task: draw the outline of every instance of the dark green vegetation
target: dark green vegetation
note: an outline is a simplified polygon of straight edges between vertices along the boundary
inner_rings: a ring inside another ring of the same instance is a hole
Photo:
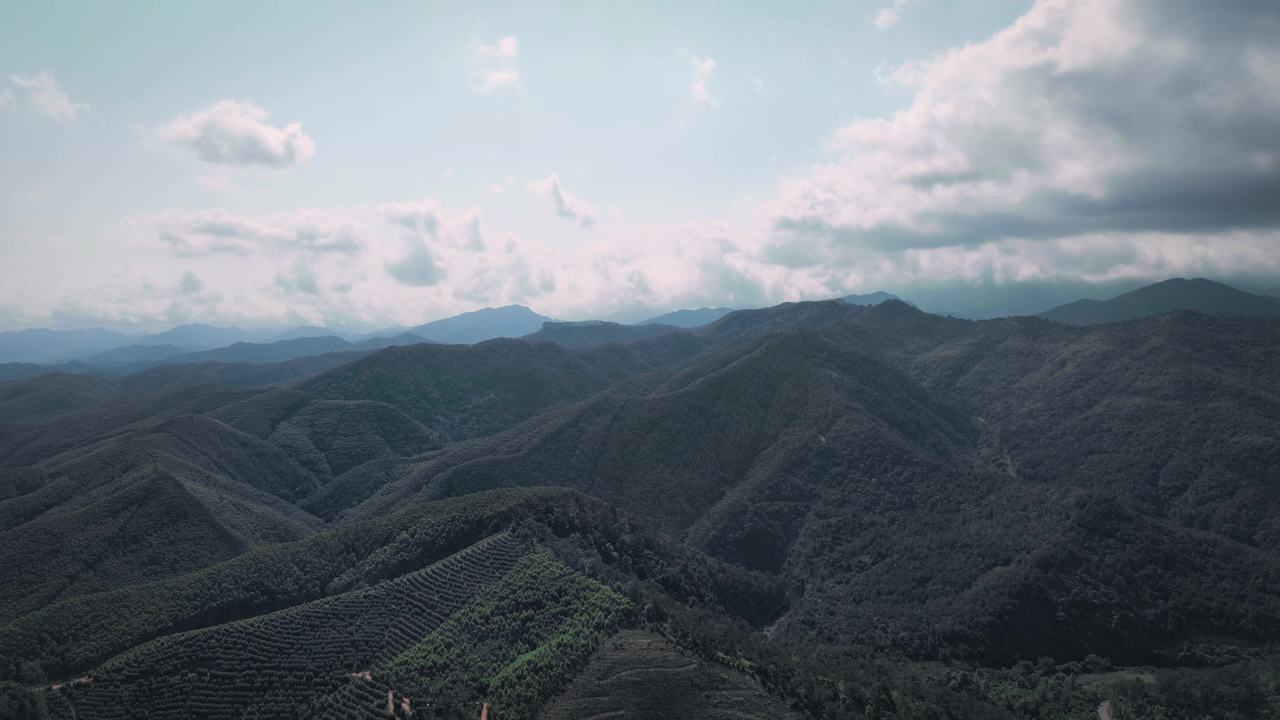
[[[1128,718],[1280,718],[1280,319],[1181,313],[1079,328],[1032,317],[973,322],[929,315],[897,301],[862,307],[835,301],[737,312],[699,329],[552,323],[535,338],[453,346],[420,344],[364,354],[314,355],[275,365],[175,365],[126,376],[52,375],[0,383],[0,718],[19,717],[477,717],[484,702],[495,719],[587,717]]]

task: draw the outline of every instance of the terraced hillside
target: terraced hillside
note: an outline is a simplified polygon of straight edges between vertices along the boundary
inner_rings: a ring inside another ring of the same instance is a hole
[[[530,548],[502,532],[420,570],[363,590],[355,590],[262,616],[153,640],[109,661],[89,674],[89,681],[62,686],[70,717],[125,718],[144,716],[158,718],[308,717],[322,709],[327,696],[348,684],[352,676],[379,667],[431,634],[488,587],[500,582],[516,567]]]
[[[544,720],[573,720],[620,717],[654,720],[677,717],[717,720],[770,720],[800,716],[750,678],[725,666],[705,660],[648,631],[624,630],[603,642],[582,672],[539,716]]]

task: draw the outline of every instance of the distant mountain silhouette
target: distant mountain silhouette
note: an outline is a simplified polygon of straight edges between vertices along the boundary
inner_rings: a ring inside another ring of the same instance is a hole
[[[554,342],[569,347],[583,347],[614,342],[627,342],[683,329],[670,325],[648,323],[636,325],[626,325],[612,322],[591,320],[574,322],[546,322],[538,332],[524,337],[529,340]]]
[[[891,300],[898,300],[914,307],[913,303],[904,300],[893,294],[882,291],[877,291],[872,293],[862,294],[854,294],[845,296],[839,299],[848,304],[870,306],[879,304]]]
[[[327,327],[319,326],[300,326],[271,337],[270,341],[278,341],[312,337],[317,337],[338,336],[340,335]]]
[[[44,329],[32,329],[17,331],[0,332],[0,362],[50,363],[69,360],[131,344],[135,339],[121,333],[100,328],[83,329],[63,331]]]
[[[420,344],[428,341],[419,335],[408,333],[401,333],[388,337],[380,336],[368,338],[350,345],[349,349],[353,351],[369,351],[392,347]]]
[[[1048,310],[1039,316],[1067,324],[1084,325],[1131,320],[1181,310],[1189,310],[1211,315],[1232,315],[1280,317],[1280,300],[1239,290],[1230,286],[1202,278],[1191,279],[1175,278],[1136,289],[1105,301],[1083,299]]]
[[[162,361],[170,357],[190,352],[191,348],[169,344],[153,345],[142,345],[134,344],[95,354],[84,358],[85,363],[93,365],[127,365],[139,363],[152,363]]]
[[[690,328],[699,327],[715,321],[733,311],[731,308],[721,307],[714,308],[682,309],[651,318],[635,324],[640,325],[665,325],[684,328]]]
[[[472,344],[496,338],[512,338],[521,337],[538,331],[543,323],[553,319],[539,314],[527,307],[519,305],[509,305],[496,308],[486,308],[430,322],[411,328],[398,327],[382,329],[364,337],[387,336],[410,333],[431,342],[449,344]]]
[[[144,336],[136,340],[136,344],[147,345],[157,345],[168,344],[191,348],[207,349],[220,347],[240,342],[264,339],[237,327],[222,327],[203,324],[188,324],[177,326],[167,331]]]
[[[204,351],[171,356],[165,360],[166,364],[198,363],[211,361],[233,363],[270,363],[281,362],[307,356],[340,351],[348,349],[351,344],[337,337],[305,337],[269,343],[260,343],[238,342],[227,346]]]

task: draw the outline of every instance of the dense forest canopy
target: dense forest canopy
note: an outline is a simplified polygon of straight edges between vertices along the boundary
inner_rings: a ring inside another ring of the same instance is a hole
[[[1280,320],[1183,312],[1081,328],[1029,317],[978,322],[935,316],[894,299],[880,304],[800,303],[733,313],[701,328],[551,325],[530,339],[393,347],[263,382],[157,384],[146,376],[46,375],[0,384],[7,420],[0,428],[1,714],[5,717],[470,717],[486,702],[495,717],[560,717],[628,711],[659,718],[655,695],[669,693],[685,716],[1094,718],[1103,704],[1112,717],[1261,717],[1280,710],[1275,649],[1280,630]]]

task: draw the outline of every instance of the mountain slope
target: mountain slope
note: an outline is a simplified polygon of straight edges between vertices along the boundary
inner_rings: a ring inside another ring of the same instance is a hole
[[[902,633],[882,649],[929,657],[945,651],[925,629],[947,616],[946,631],[973,656],[1001,663],[1039,648],[1069,658],[1096,652],[1140,662],[1173,655],[1204,626],[1231,638],[1276,637],[1280,627],[1247,620],[1278,606],[1275,521],[1280,514],[1280,489],[1263,479],[1280,475],[1280,374],[1264,358],[1280,350],[1280,324],[1177,316],[1147,320],[1135,340],[1135,328],[1110,326],[1086,332],[1027,318],[977,323],[926,315],[902,303],[889,302],[869,309],[816,303],[734,314],[705,332],[749,338],[765,327],[812,323],[822,334],[768,334],[675,374],[558,409],[507,431],[422,458],[358,468],[335,480],[332,488],[361,487],[367,497],[346,515],[369,518],[414,498],[443,497],[508,484],[565,484],[599,496],[718,557],[805,583],[807,595],[777,624],[780,637],[853,638],[878,645],[876,623]],[[1125,574],[1139,571],[1161,547],[1179,547],[1188,561],[1152,577],[1162,615],[1139,611],[1154,599],[1125,590]],[[1098,632],[1097,618],[1119,611],[1135,618],[1124,631]],[[1250,609],[1242,614],[1213,605],[1209,598],[1226,587]],[[1255,549],[1243,554],[1227,551],[1236,542]],[[1250,591],[1247,577],[1267,578]],[[1100,557],[1123,571],[1097,566]],[[1224,363],[1223,347],[1237,348]]]
[[[300,384],[298,388],[319,397],[336,400],[372,400],[393,405],[428,428],[445,443],[492,433],[564,401],[588,396],[611,384],[610,376],[556,344],[497,340],[468,346],[424,345],[390,348],[322,374]]]
[[[1201,278],[1191,279],[1176,278],[1141,288],[1105,301],[1080,300],[1042,312],[1041,317],[1073,325],[1086,325],[1130,320],[1180,310],[1189,310],[1212,315],[1243,315],[1265,317],[1280,317],[1280,300],[1241,291],[1226,285]]]
[[[483,698],[505,717],[530,717],[566,684],[621,623],[635,628],[642,620],[630,612],[631,600],[572,567],[599,563],[595,548],[608,549],[610,561],[673,607],[706,607],[722,590],[715,581],[704,584],[702,598],[666,595],[654,581],[683,588],[700,576],[747,577],[697,555],[641,535],[636,528],[596,501],[560,489],[481,494],[408,508],[376,520],[318,534],[295,543],[261,547],[197,573],[87,598],[72,598],[0,628],[0,651],[6,658],[31,658],[24,667],[59,675],[91,669],[88,681],[52,688],[44,717],[106,716],[143,711],[158,717],[187,717],[220,707],[242,713],[272,714],[271,708],[288,707],[309,717],[377,717],[389,695],[412,697],[412,707],[452,708],[450,717]],[[721,668],[719,683],[735,674]],[[214,671],[186,673],[194,666]],[[750,688],[750,680],[729,680]]]
[[[173,476],[150,468],[132,472],[115,492],[82,507],[44,514],[31,521],[0,534],[0,566],[6,569],[7,582],[0,589],[0,621],[38,609],[55,600],[190,571],[236,555],[246,549],[245,541],[221,526],[204,505]],[[36,555],[42,559],[38,564],[27,561]]]
[[[0,422],[14,421],[33,422],[50,418],[67,411],[82,407],[114,395],[118,390],[118,384],[112,380],[88,374],[52,373],[23,379],[0,382]]]
[[[476,714],[484,701],[498,717],[604,715],[766,716],[1031,719],[1096,717],[1104,701],[1120,716],[1266,717],[1280,710],[1280,694],[1268,680],[1280,663],[1280,319],[1175,312],[1128,322],[1077,327],[1031,317],[975,322],[931,315],[890,299],[870,307],[833,301],[733,312],[704,327],[575,347],[523,339],[376,351],[292,386],[240,389],[206,385],[153,394],[133,376],[111,380],[115,394],[44,421],[0,425],[0,535],[14,547],[3,606],[16,614],[0,619],[0,679],[0,709],[31,707],[35,716],[216,715],[355,717]],[[145,538],[208,549],[184,567]],[[89,680],[49,690],[46,681],[86,674]],[[45,565],[22,565],[44,540]]]

